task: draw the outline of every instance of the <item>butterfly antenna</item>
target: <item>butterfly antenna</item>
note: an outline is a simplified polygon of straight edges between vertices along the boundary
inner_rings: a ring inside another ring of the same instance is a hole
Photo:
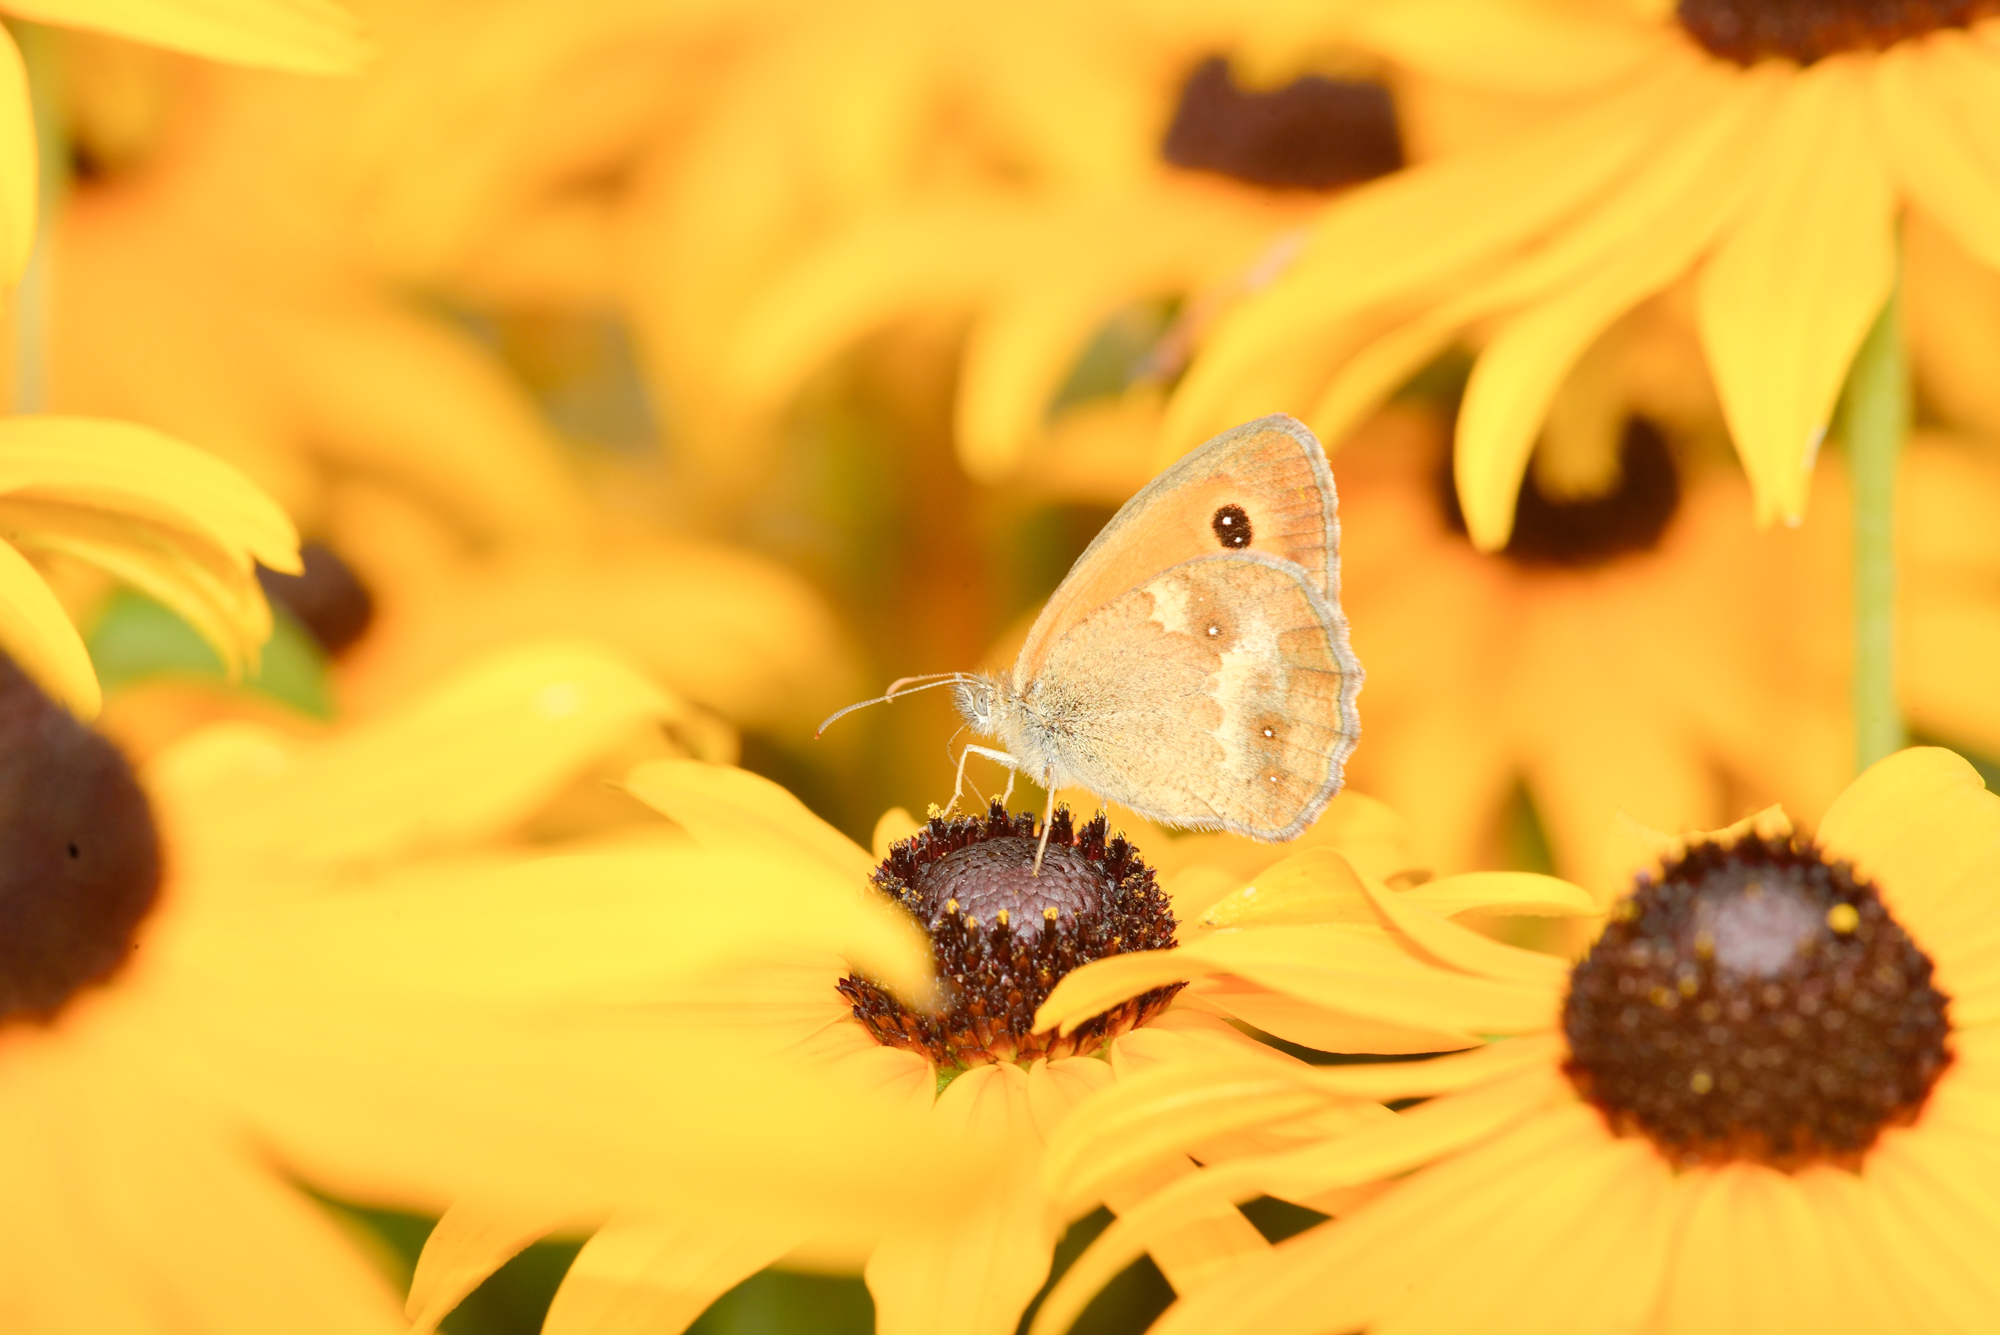
[[[916,691],[949,684],[965,678],[966,674],[961,672],[926,674],[901,678],[893,682],[884,695],[852,704],[837,711],[820,724],[814,735],[816,741],[831,724],[847,714],[863,708],[887,702]]]

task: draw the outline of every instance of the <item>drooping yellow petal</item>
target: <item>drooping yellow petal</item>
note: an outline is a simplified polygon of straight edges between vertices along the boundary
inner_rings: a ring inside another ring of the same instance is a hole
[[[1698,290],[1698,316],[1703,345],[1738,452],[1753,483],[1760,521],[1798,521],[1803,514],[1811,469],[1853,355],[1890,291],[1895,275],[1895,197],[1867,104],[1864,68],[1838,56],[1819,63],[1791,80],[1772,128],[1770,167],[1755,196],[1702,269]]]
[[[1028,1073],[1011,1064],[981,1067],[958,1077],[937,1099],[937,1120],[976,1142],[1002,1148],[995,1175],[983,1182],[970,1178],[960,1184],[960,1192],[975,1199],[953,1227],[900,1231],[885,1239],[868,1260],[865,1275],[876,1304],[878,1335],[932,1335],[944,1329],[968,1335],[1009,1335],[1049,1271],[1056,1229],[1035,1177],[1037,1136],[1030,1107]]]
[[[614,1216],[585,1243],[563,1278],[543,1321],[543,1335],[675,1335],[695,1320],[717,1297],[786,1253],[794,1239],[751,1222],[723,1223],[697,1216],[667,1219],[627,1213]]]
[[[92,663],[77,631],[44,579],[13,545],[0,540],[0,645],[42,688],[82,718],[94,717],[101,706],[102,696]]]
[[[339,74],[359,72],[369,52],[354,15],[336,0],[8,0],[9,11],[44,23],[93,29],[140,42],[234,63],[306,73]]]
[[[1762,119],[1777,85],[1772,75],[1735,78],[1719,90],[1710,113],[1682,132],[1677,143],[1632,186],[1637,215],[1619,250],[1546,299],[1505,322],[1484,349],[1469,380],[1459,422],[1454,470],[1469,535],[1480,550],[1498,551],[1509,538],[1521,476],[1548,405],[1577,357],[1613,320],[1684,273],[1732,217],[1756,179],[1762,160]]]
[[[252,561],[295,574],[299,569],[296,530],[280,508],[237,471],[213,457],[150,428],[127,422],[48,415],[0,419],[0,492],[129,514],[190,531],[228,554],[235,563],[247,569]]]
[[[625,781],[629,792],[685,827],[696,839],[710,846],[779,847],[820,863],[859,887],[867,885],[875,860],[778,784],[745,770],[686,761],[658,761],[639,767]]]
[[[461,1200],[452,1204],[434,1226],[416,1263],[404,1309],[411,1322],[411,1335],[431,1335],[440,1321],[506,1261],[565,1221],[556,1213],[518,1209],[486,1202]]]

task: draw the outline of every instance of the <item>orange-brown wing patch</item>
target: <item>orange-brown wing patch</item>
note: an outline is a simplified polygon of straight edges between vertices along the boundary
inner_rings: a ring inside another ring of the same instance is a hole
[[[1124,505],[1075,564],[1029,633],[1017,671],[1017,686],[1039,673],[1041,659],[1070,625],[1170,567],[1207,554],[1255,552],[1298,564],[1317,593],[1333,604],[1338,598],[1338,534],[1335,492],[1323,450],[1305,425],[1285,415],[1273,415],[1235,428],[1217,436],[1164,471]]]
[[[1294,839],[1315,819],[1341,783],[1343,766],[1359,734],[1354,700],[1362,678],[1338,610],[1326,603],[1296,564],[1255,553],[1201,557],[1162,572],[1082,619],[1050,647],[1042,672],[1029,683],[1024,701],[1046,728],[1047,745],[1065,779],[1165,824],[1220,829],[1266,840]]]

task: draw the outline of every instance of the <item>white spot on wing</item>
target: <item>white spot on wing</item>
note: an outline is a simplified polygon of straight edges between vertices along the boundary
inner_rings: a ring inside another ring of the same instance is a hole
[[[1236,779],[1248,778],[1259,766],[1244,743],[1250,732],[1250,720],[1271,712],[1274,703],[1282,704],[1284,684],[1277,631],[1261,608],[1251,604],[1245,608],[1234,644],[1220,653],[1220,664],[1210,679],[1209,692],[1221,708],[1221,720],[1212,733],[1223,750],[1223,770]]]
[[[1189,596],[1185,585],[1179,580],[1169,576],[1164,576],[1143,587],[1154,600],[1150,618],[1169,633],[1190,633],[1190,618]]]

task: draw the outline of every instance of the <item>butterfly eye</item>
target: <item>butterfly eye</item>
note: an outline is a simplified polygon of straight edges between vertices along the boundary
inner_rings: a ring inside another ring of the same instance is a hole
[[[1252,529],[1248,514],[1240,505],[1228,504],[1217,509],[1211,519],[1211,528],[1220,544],[1228,549],[1239,549],[1249,546],[1252,540]]]

